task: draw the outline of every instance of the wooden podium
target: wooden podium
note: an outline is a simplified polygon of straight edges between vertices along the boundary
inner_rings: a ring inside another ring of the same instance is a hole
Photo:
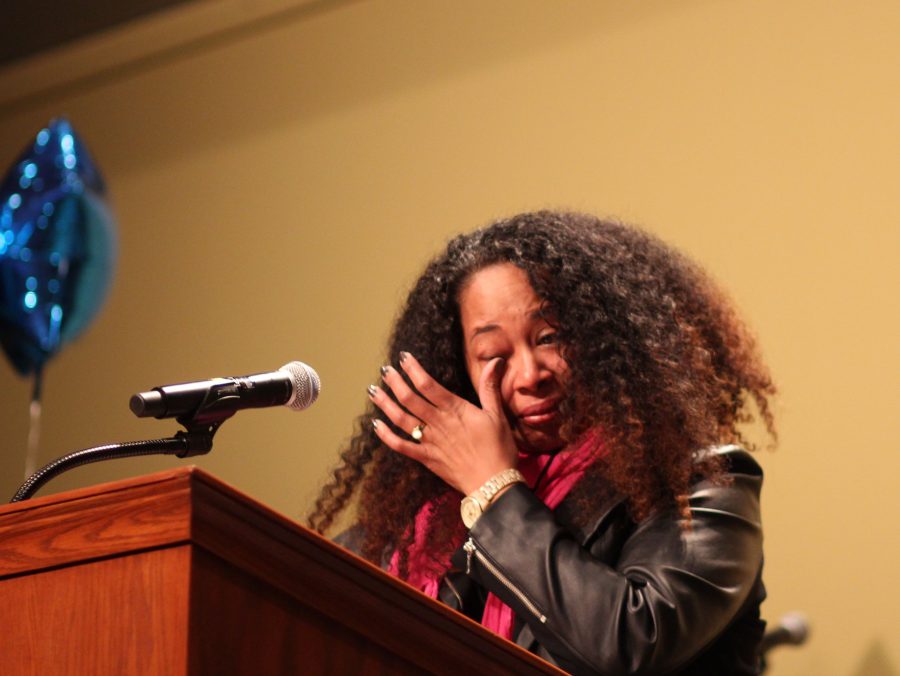
[[[563,674],[558,669],[512,644],[195,467],[182,468],[0,507],[0,673],[4,676],[206,675],[347,674]]]

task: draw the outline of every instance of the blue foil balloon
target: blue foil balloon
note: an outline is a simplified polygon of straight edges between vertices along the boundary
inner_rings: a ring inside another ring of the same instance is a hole
[[[105,198],[105,183],[86,149],[66,119],[56,119],[37,134],[33,144],[25,150],[12,167],[0,186],[0,344],[19,374],[39,373],[46,361],[86,328],[101,307],[111,282],[115,256],[115,223]]]

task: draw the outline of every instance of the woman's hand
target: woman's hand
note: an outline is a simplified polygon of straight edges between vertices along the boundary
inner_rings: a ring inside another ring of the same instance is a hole
[[[517,466],[517,450],[504,412],[500,390],[503,362],[501,358],[493,359],[482,372],[477,391],[482,408],[477,407],[444,388],[429,375],[412,355],[401,353],[401,366],[422,397],[410,388],[399,373],[390,366],[383,368],[383,377],[397,401],[380,388],[373,386],[368,389],[372,400],[398,428],[409,433],[419,424],[423,429],[421,438],[418,442],[399,437],[386,425],[373,420],[376,433],[388,447],[421,463],[451,486],[464,494],[472,493],[498,472]]]

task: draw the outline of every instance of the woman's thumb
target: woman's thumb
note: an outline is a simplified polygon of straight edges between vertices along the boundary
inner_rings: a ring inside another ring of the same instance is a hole
[[[499,357],[492,360],[481,374],[478,392],[480,402],[483,410],[498,414],[502,414],[502,404],[501,385],[503,374],[505,367],[505,360]]]

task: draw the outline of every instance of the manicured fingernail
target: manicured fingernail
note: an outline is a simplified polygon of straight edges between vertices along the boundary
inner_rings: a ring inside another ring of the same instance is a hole
[[[411,356],[409,352],[403,351],[402,350],[399,354],[399,361],[401,364],[405,362],[405,360]]]
[[[386,366],[382,366],[380,370],[381,374],[383,377],[387,375],[390,370],[390,366],[384,365]]]
[[[372,423],[372,427],[377,430],[379,426],[380,421],[378,419],[374,419],[374,417],[371,422]]]
[[[370,397],[374,397],[376,394],[378,389],[374,384],[370,384],[367,388],[367,391]]]

